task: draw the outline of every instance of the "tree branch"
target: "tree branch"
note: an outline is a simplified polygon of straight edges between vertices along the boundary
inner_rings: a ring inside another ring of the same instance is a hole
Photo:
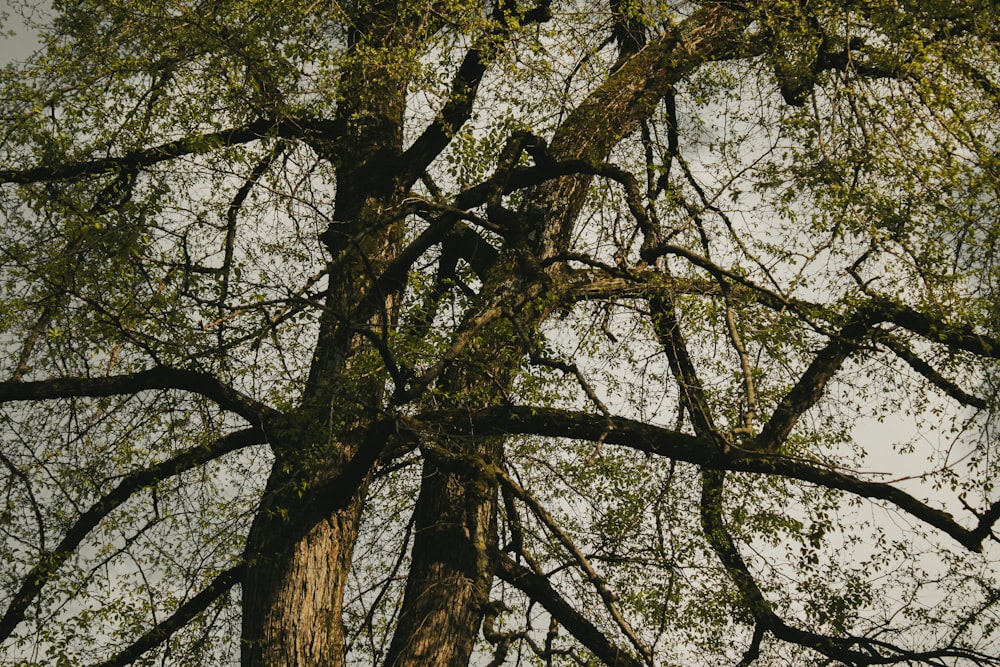
[[[96,397],[135,393],[148,390],[178,389],[200,395],[213,401],[222,408],[241,416],[251,423],[257,426],[276,414],[275,410],[236,390],[207,373],[164,367],[158,367],[134,373],[114,376],[90,378],[59,378],[29,382],[0,382],[0,403],[75,397]]]
[[[886,642],[860,636],[834,637],[790,626],[775,613],[758,586],[725,526],[722,510],[725,472],[717,470],[703,470],[701,512],[702,526],[707,539],[739,590],[743,602],[756,621],[753,643],[740,664],[749,664],[756,658],[763,633],[768,630],[778,639],[812,649],[827,657],[850,665],[913,664],[943,665],[940,659],[949,657],[966,658],[983,665],[1000,663],[997,659],[965,649],[948,647],[932,651],[910,651]]]
[[[615,623],[637,651],[643,656],[648,665],[654,665],[652,650],[644,644],[620,611],[614,593],[610,590],[602,577],[600,577],[587,558],[568,535],[560,528],[555,520],[542,505],[502,469],[496,469],[497,475],[501,483],[522,500],[536,517],[562,545],[568,551],[594,587]]]
[[[686,340],[676,316],[676,311],[672,297],[656,295],[648,300],[654,328],[662,348],[667,357],[672,372],[680,388],[682,404],[688,413],[696,433],[700,436],[714,437],[717,432],[707,397],[688,350]]]
[[[335,134],[335,129],[330,121],[307,121],[287,120],[278,122],[272,119],[260,119],[242,127],[225,129],[217,132],[195,135],[128,153],[121,156],[47,166],[42,165],[25,169],[0,170],[0,183],[11,183],[24,184],[72,179],[114,172],[133,171],[185,155],[203,153],[223,147],[247,143],[270,136],[280,136],[288,138],[302,137],[314,134],[323,135]]]
[[[975,331],[970,327],[953,325],[904,305],[881,298],[876,298],[871,302],[883,315],[884,320],[894,323],[915,333],[928,340],[973,353],[978,356],[1000,359],[1000,341],[989,335]]]
[[[897,356],[904,361],[914,370],[949,396],[963,404],[984,410],[989,406],[985,400],[967,393],[956,384],[944,377],[929,364],[918,356],[902,341],[890,336],[885,336],[879,340]]]
[[[827,383],[839,370],[847,358],[857,347],[857,341],[869,331],[870,324],[863,321],[852,321],[841,330],[840,335],[815,354],[813,360],[791,390],[783,397],[769,419],[753,442],[753,448],[773,452],[778,452],[800,417],[818,402]]]
[[[122,667],[131,664],[143,654],[167,640],[174,633],[228,592],[231,588],[242,580],[246,565],[240,564],[222,572],[203,590],[180,606],[172,615],[159,623],[130,645],[112,658],[94,667]]]
[[[439,411],[418,415],[419,422],[409,426],[416,431],[441,431],[459,436],[471,432],[481,435],[526,434],[594,441],[606,433],[604,442],[660,456],[721,470],[784,476],[828,488],[842,490],[861,497],[887,501],[919,520],[944,532],[971,551],[981,552],[983,540],[991,534],[992,527],[1000,520],[1000,500],[978,517],[977,528],[970,530],[962,526],[948,513],[934,508],[899,489],[884,483],[867,481],[810,463],[778,456],[734,449],[729,455],[719,452],[713,440],[622,417],[611,417],[610,431],[606,416],[562,409],[531,406],[500,406],[469,414],[465,411]]]
[[[505,16],[505,2],[495,2],[491,27],[467,52],[453,79],[447,101],[437,118],[433,121],[402,155],[401,161],[408,168],[403,182],[407,188],[422,175],[428,166],[451,141],[457,131],[471,116],[479,86],[485,73],[500,52],[497,43],[510,36],[514,28],[547,21],[551,16],[549,8],[551,0],[543,0],[538,6],[515,17],[513,23]]]
[[[738,589],[744,605],[750,612],[759,626],[769,629],[776,617],[770,604],[766,599],[747,567],[726,527],[722,512],[725,471],[706,469],[702,469],[702,490],[700,510],[702,528],[707,540]]]
[[[187,450],[166,461],[126,475],[115,489],[103,496],[81,515],[67,531],[62,541],[54,549],[41,553],[36,564],[23,578],[20,588],[14,595],[0,623],[0,640],[6,639],[23,619],[26,611],[46,583],[50,580],[86,537],[101,521],[138,491],[173,476],[239,449],[266,442],[266,436],[261,429],[249,428],[221,437],[212,444]]]
[[[621,648],[616,646],[587,619],[582,615],[553,588],[548,578],[530,571],[503,553],[496,553],[495,558],[497,565],[496,573],[499,578],[525,593],[528,597],[542,605],[547,611],[581,643],[609,667],[643,667],[643,663]]]

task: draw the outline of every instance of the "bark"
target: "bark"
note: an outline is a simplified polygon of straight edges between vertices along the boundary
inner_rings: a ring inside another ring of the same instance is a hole
[[[496,515],[496,488],[484,479],[472,479],[427,462],[424,467],[423,481],[415,512],[415,532],[412,562],[399,621],[384,664],[391,666],[459,667],[469,664],[491,586],[493,570],[489,554],[495,547]],[[500,444],[495,439],[478,444],[474,449],[495,454]]]
[[[386,3],[357,22],[348,39],[360,54],[343,72],[341,84],[346,92],[334,124],[344,128],[344,138],[313,136],[310,143],[319,156],[337,165],[337,188],[333,221],[321,238],[330,254],[329,280],[316,348],[300,407],[271,428],[276,460],[246,544],[247,573],[243,589],[242,664],[247,665],[337,666],[345,664],[343,597],[369,481],[389,435],[379,424],[387,376],[384,364],[377,364],[371,341],[385,335],[398,318],[398,284],[390,291],[373,288],[401,250],[401,228],[389,212],[401,201],[399,169],[406,76],[386,64],[391,62],[401,33],[386,28],[394,14],[394,3]]]
[[[478,474],[478,470],[457,470],[435,459],[426,448],[422,481],[414,515],[414,538],[411,566],[399,619],[385,662],[386,667],[457,667],[468,665],[486,608],[493,577],[493,565],[489,555],[496,547],[497,482]],[[453,397],[451,406],[467,411],[500,401],[513,380],[511,359],[517,360],[520,351],[506,329],[507,321],[499,320],[478,334],[477,339],[504,343],[473,345],[444,375],[439,384],[443,395]],[[504,451],[502,438],[473,436],[469,438],[442,438],[430,444],[460,452],[496,466]],[[484,308],[495,308],[497,304],[491,301]],[[495,273],[510,275],[507,270]]]
[[[353,313],[369,311],[370,304],[351,302],[345,288],[353,283],[340,283],[341,287],[327,296],[328,310],[321,328],[320,341],[302,406],[271,429],[276,458],[264,496],[248,538],[245,555],[248,564],[243,603],[243,665],[340,665],[344,663],[343,596],[369,481],[390,434],[376,422],[385,387],[385,369],[365,372],[365,337],[352,331]],[[389,325],[395,317],[394,295],[381,295],[382,304],[367,324],[376,330]],[[371,239],[381,252],[368,258],[377,265],[388,260],[394,248],[391,228]],[[354,434],[367,432],[367,439]]]
[[[259,512],[248,539],[247,553],[255,556],[248,563],[247,582],[244,586],[242,664],[246,667],[278,665],[327,665],[333,667],[344,664],[344,630],[342,622],[343,595],[357,533],[366,482],[342,506],[334,510],[324,519],[306,526],[294,518],[296,507],[272,507]],[[279,475],[271,475],[276,486],[287,482]]]

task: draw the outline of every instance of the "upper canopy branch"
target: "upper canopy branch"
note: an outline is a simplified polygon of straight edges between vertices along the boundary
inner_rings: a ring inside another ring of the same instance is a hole
[[[867,301],[862,301],[848,317],[839,314],[830,307],[785,295],[757,283],[741,274],[723,267],[713,261],[686,248],[672,244],[664,244],[647,249],[642,257],[649,263],[664,255],[675,255],[685,259],[719,279],[724,278],[751,290],[762,304],[776,310],[791,310],[812,323],[820,318],[832,321],[852,319],[864,311],[870,313],[871,323],[890,322],[915,333],[928,340],[973,353],[978,356],[1000,359],[1000,342],[995,337],[977,330],[969,325],[950,323],[939,317],[919,311],[902,303],[877,295],[871,295]]]
[[[321,136],[327,141],[341,133],[333,121],[313,120],[286,120],[260,119],[244,126],[226,129],[211,133],[193,135],[158,145],[134,151],[118,156],[18,169],[0,170],[0,183],[28,184],[80,178],[115,172],[130,172],[162,162],[186,155],[205,153],[223,147],[248,143],[270,136],[289,138]]]
[[[538,5],[516,16],[512,22],[506,15],[507,3],[495,2],[491,28],[485,32],[467,52],[452,81],[448,100],[437,117],[410,146],[403,154],[402,161],[409,171],[403,179],[407,187],[422,175],[425,169],[450,142],[456,131],[471,117],[475,100],[484,75],[501,51],[499,45],[512,34],[513,30],[524,25],[545,22],[551,17],[550,8],[551,0],[542,0]]]

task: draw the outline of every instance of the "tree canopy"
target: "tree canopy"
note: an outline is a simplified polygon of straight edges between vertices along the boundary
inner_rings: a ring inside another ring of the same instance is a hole
[[[718,2],[533,0],[60,0],[12,6],[41,37],[40,49],[0,71],[0,612],[3,664],[442,665],[1000,665],[1000,452],[996,434],[1000,379],[1000,11],[988,0],[723,0]]]

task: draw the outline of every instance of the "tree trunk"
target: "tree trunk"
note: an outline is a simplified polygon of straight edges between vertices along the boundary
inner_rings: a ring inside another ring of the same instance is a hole
[[[411,566],[398,623],[385,662],[386,667],[464,667],[469,664],[490,595],[494,573],[491,555],[497,543],[497,482],[482,473],[480,462],[499,466],[503,453],[503,440],[495,437],[476,437],[427,443],[422,481],[414,515],[414,540]],[[441,394],[454,407],[474,411],[504,401],[525,353],[529,333],[512,330],[510,323],[502,318],[477,334],[478,344],[472,345],[440,381]],[[538,295],[530,275],[515,270],[512,256],[500,260],[483,292],[491,297],[477,310],[477,314],[498,306],[520,312],[530,332],[549,310],[535,306],[531,298]],[[440,447],[464,463],[454,466],[435,458],[431,447]]]
[[[265,509],[258,514],[248,539],[247,552],[254,555],[249,565],[244,586],[242,664],[247,667],[320,665],[334,667],[344,664],[344,630],[342,622],[343,594],[349,571],[367,484],[366,479],[345,505],[330,512],[328,517],[305,527],[297,518],[295,505],[275,505],[278,509]],[[280,476],[272,473],[272,482]]]
[[[475,480],[443,469],[428,461],[424,466],[422,485],[415,512],[415,531],[412,562],[402,609],[385,664],[391,667],[465,667],[468,663],[477,638],[484,605],[488,602],[493,573],[489,555],[495,541],[496,512],[495,487],[484,480]],[[488,448],[499,448],[495,439]]]
[[[347,134],[330,142],[319,136],[310,143],[319,156],[337,167],[337,181],[333,220],[321,238],[329,251],[328,284],[316,347],[301,404],[286,424],[277,426],[276,460],[245,549],[248,571],[243,590],[243,665],[335,666],[344,664],[343,598],[368,485],[389,434],[372,430],[383,406],[387,374],[367,336],[385,336],[398,318],[398,292],[374,289],[375,281],[399,252],[402,236],[398,221],[383,215],[402,199],[397,159],[402,149],[402,123],[408,73],[384,66],[399,46],[399,34],[384,27],[394,25],[394,2],[388,2],[375,12],[366,12],[350,31],[349,40],[356,57],[341,72],[341,86],[350,92],[338,106],[337,124]],[[365,441],[355,435],[368,431]]]

